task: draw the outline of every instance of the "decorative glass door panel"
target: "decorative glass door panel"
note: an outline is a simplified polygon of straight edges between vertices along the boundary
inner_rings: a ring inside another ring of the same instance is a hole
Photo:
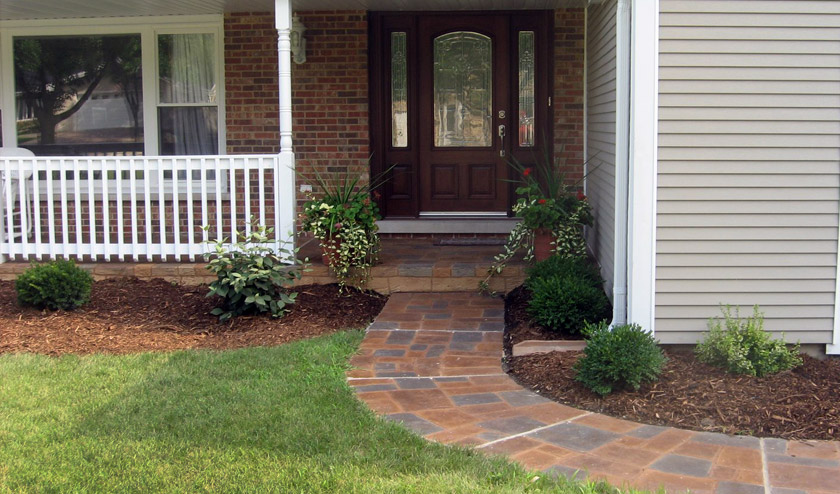
[[[439,147],[488,147],[492,145],[493,62],[492,57],[492,42],[490,38],[479,33],[459,31],[438,36],[433,42],[434,50],[434,146]]]

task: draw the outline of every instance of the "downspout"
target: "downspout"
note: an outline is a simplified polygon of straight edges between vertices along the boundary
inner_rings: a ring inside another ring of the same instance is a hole
[[[275,212],[276,226],[275,233],[278,239],[287,245],[277,247],[294,248],[295,232],[294,213],[296,206],[295,175],[295,157],[292,146],[292,114],[291,43],[292,11],[291,0],[275,0],[275,26],[278,33],[278,73],[280,150],[277,167],[275,171]],[[290,210],[293,214],[279,214]]]
[[[615,197],[613,311],[613,326],[627,323],[628,244],[629,177],[630,131],[631,40],[631,0],[617,0],[616,23],[616,130]]]

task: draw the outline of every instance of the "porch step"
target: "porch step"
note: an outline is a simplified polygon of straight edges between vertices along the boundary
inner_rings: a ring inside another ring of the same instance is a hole
[[[366,288],[383,293],[408,292],[468,292],[477,290],[480,281],[484,280],[495,255],[501,252],[501,247],[492,245],[472,245],[466,246],[436,245],[433,239],[383,239],[379,264],[372,268],[371,279]],[[202,284],[212,282],[215,278],[205,268],[206,263],[174,263],[97,262],[93,263],[79,263],[80,267],[89,271],[95,279],[134,277],[146,280],[156,278],[182,284]],[[300,257],[309,257],[311,265],[298,284],[321,283],[332,283],[336,281],[329,270],[320,260],[320,250],[316,244],[310,243],[301,248]],[[524,281],[524,262],[518,259],[508,264],[504,272],[490,280],[490,289],[502,293],[510,291]],[[0,265],[0,279],[11,280],[30,266],[25,262],[7,262]]]
[[[503,250],[499,245],[440,245],[435,239],[383,239],[379,264],[373,267],[367,288],[383,293],[410,292],[450,292],[477,291],[480,282],[484,280],[495,256]],[[311,270],[304,275],[303,283],[331,283],[335,281],[327,267],[320,262],[320,249],[314,242],[301,247],[300,257],[308,257],[312,263]],[[523,282],[525,262],[517,258],[500,274],[490,280],[490,289],[502,293],[508,292]]]

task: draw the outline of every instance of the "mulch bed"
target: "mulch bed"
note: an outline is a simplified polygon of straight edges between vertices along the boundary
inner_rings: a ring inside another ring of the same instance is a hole
[[[619,391],[602,398],[576,381],[573,367],[582,352],[557,352],[507,358],[507,369],[519,383],[557,401],[580,408],[648,424],[673,426],[687,429],[790,439],[840,440],[840,359],[819,360],[803,354],[804,365],[793,370],[762,378],[728,374],[721,369],[698,362],[691,351],[666,351],[668,361],[658,382],[644,386],[638,391]],[[540,330],[532,328],[522,305],[522,296],[507,300],[507,327],[505,341],[515,342],[533,338]]]
[[[218,303],[219,297],[206,298],[207,287],[177,285],[161,280],[115,279],[95,282],[92,289],[90,303],[74,311],[43,311],[18,306],[13,282],[0,280],[0,353],[17,352],[31,352],[51,355],[103,353],[121,354],[144,351],[164,351],[200,348],[219,350],[255,346],[270,346],[338,331],[344,329],[365,327],[381,310],[388,298],[375,293],[354,291],[340,295],[337,285],[303,285],[295,288],[299,295],[290,312],[280,319],[266,315],[242,316],[222,324],[209,313]]]

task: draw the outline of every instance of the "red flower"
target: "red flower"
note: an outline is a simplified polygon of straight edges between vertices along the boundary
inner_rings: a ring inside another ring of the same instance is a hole
[[[336,223],[334,226],[335,229],[338,230],[342,228],[342,224],[340,223]]]
[[[583,201],[586,200],[586,196],[582,191],[578,191],[576,196],[579,201]]]
[[[379,200],[381,196],[381,194],[377,191],[373,191],[372,196],[373,194],[374,199]]]
[[[364,205],[366,206],[370,204],[370,200],[369,198],[365,198],[365,200],[363,202]]]
[[[523,172],[523,176],[526,177],[528,177],[531,173],[531,168],[525,168]]]
[[[536,202],[538,202],[538,204],[544,204],[546,203],[546,199],[540,199]]]

